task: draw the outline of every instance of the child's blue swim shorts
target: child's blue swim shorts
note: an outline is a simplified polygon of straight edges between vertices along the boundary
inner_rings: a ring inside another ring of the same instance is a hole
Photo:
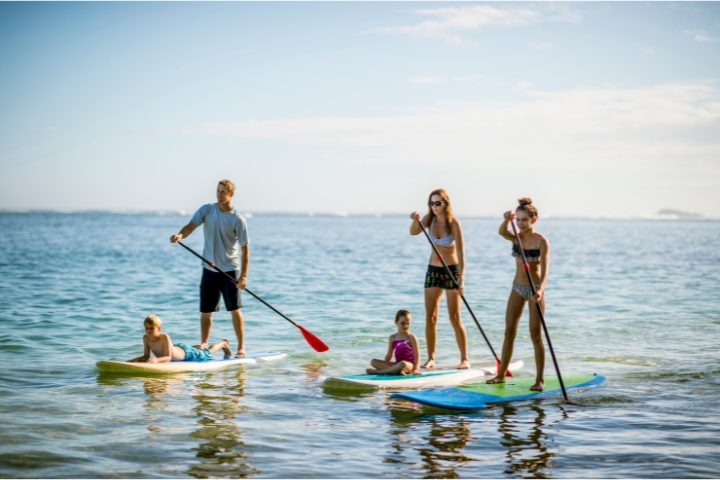
[[[184,361],[193,361],[200,362],[209,361],[213,360],[213,356],[210,349],[206,349],[202,350],[196,348],[182,343],[178,343],[174,345],[182,348],[185,352],[185,356]]]

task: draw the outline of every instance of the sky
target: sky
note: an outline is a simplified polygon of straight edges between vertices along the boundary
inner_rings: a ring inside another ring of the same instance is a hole
[[[217,181],[227,177],[238,185],[234,204],[241,212],[407,213],[424,210],[432,189],[446,188],[458,216],[500,216],[522,197],[531,197],[542,216],[644,217],[669,208],[720,219],[720,2],[182,2],[76,3],[0,2],[0,209],[156,211],[192,211],[213,200]]]

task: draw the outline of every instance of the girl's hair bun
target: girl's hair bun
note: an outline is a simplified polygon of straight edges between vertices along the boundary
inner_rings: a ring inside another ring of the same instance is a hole
[[[536,207],[532,205],[532,200],[526,197],[518,200],[519,205],[515,211],[526,211],[531,218],[538,218],[538,211]]]

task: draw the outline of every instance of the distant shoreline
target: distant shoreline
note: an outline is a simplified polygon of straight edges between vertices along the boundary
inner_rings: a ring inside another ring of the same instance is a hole
[[[0,208],[0,214],[49,214],[72,215],[119,215],[138,216],[142,215],[155,216],[191,216],[193,212],[185,210],[100,210],[64,210],[42,209],[6,209]],[[622,220],[701,221],[718,221],[720,218],[711,218],[698,215],[672,211],[666,211],[657,214],[635,215],[621,217],[605,216],[544,216],[542,220]],[[379,213],[315,212],[240,212],[248,218],[261,217],[309,217],[332,218],[405,218],[409,216],[405,213],[395,213],[391,212]],[[498,215],[458,215],[463,219],[498,219]]]

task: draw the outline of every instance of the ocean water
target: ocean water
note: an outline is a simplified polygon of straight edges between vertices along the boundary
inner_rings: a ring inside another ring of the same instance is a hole
[[[145,377],[98,373],[97,360],[131,358],[142,353],[143,320],[150,312],[160,315],[174,342],[195,343],[199,340],[198,288],[201,268],[198,260],[167,239],[190,219],[183,216],[99,214],[3,213],[0,222],[0,477],[33,478],[361,478],[507,478],[718,477],[720,462],[720,221],[677,221],[542,220],[536,226],[552,243],[552,261],[545,316],[563,373],[600,373],[608,378],[606,386],[570,396],[576,405],[565,405],[560,397],[460,413],[427,409],[389,398],[388,391],[352,392],[322,389],[323,378],[362,372],[371,358],[383,356],[396,309],[405,308],[414,313],[413,330],[424,344],[423,276],[431,250],[425,239],[408,235],[409,218],[257,216],[248,220],[251,242],[249,288],[329,344],[331,351],[318,355],[307,345],[297,329],[248,295],[244,296],[248,351],[287,352],[287,360],[218,372]],[[467,263],[466,295],[495,349],[500,351],[504,326],[504,311],[514,271],[509,243],[496,234],[500,220],[464,219]],[[453,365],[459,358],[443,301],[438,337],[438,363]],[[526,362],[522,375],[531,376],[535,368],[525,313],[514,356]],[[490,361],[489,350],[467,312],[463,311],[473,361]],[[234,338],[229,313],[216,313],[212,339]],[[201,251],[203,234],[198,230],[186,243]],[[548,354],[547,375],[555,374]]]

